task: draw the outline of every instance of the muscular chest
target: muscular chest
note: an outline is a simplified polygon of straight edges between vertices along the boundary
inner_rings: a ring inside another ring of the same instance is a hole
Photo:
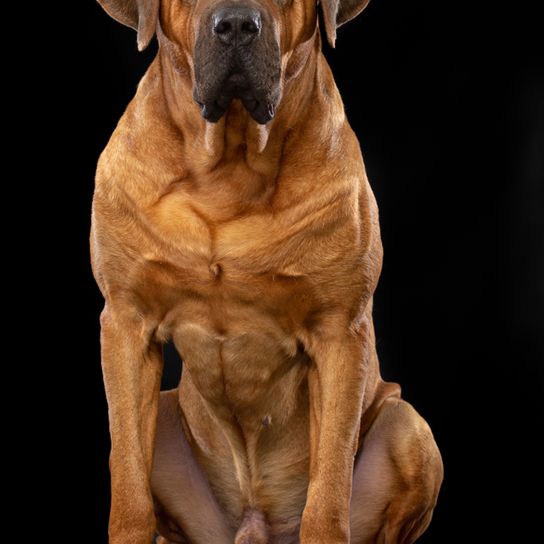
[[[237,273],[254,274],[272,273],[293,276],[307,275],[335,260],[342,254],[352,254],[359,237],[357,219],[353,205],[353,195],[333,192],[310,198],[296,198],[292,201],[279,200],[275,205],[272,199],[262,198],[254,202],[246,202],[231,196],[214,200],[209,193],[197,195],[182,191],[174,191],[165,195],[142,211],[144,223],[151,226],[157,238],[165,242],[174,260],[198,270],[204,275],[210,272],[218,278],[223,271],[228,271],[231,277]]]
[[[258,325],[259,329],[284,331],[287,336],[295,336],[337,300],[344,298],[346,290],[356,293],[358,279],[353,276],[363,277],[354,268],[361,245],[359,225],[352,192],[331,191],[309,198],[279,199],[276,205],[249,207],[237,214],[225,198],[225,209],[220,206],[224,199],[207,204],[206,200],[182,190],[168,192],[144,205],[134,206],[130,199],[120,196],[116,209],[111,209],[111,202],[95,201],[95,227],[93,231],[94,267],[106,290],[111,286],[128,294],[139,313],[160,324],[165,338],[172,333],[175,322],[184,319],[211,333],[199,339],[207,340],[237,327],[241,330]],[[229,349],[243,349],[236,342]]]
[[[347,299],[356,299],[364,288],[361,254],[364,245],[355,189],[343,187],[319,191],[310,189],[306,195],[278,190],[278,196],[253,205],[242,206],[231,194],[213,199],[209,192],[203,194],[175,188],[139,204],[123,193],[104,201],[95,195],[95,219],[93,233],[93,257],[95,271],[104,291],[121,291],[128,295],[140,314],[161,325],[165,337],[172,334],[174,322],[189,317],[202,328],[222,334],[236,325],[242,328],[258,324],[261,329],[276,328],[298,338],[300,331],[316,323],[322,314]]]
[[[173,338],[195,385],[207,399],[215,405],[242,410],[246,407],[255,407],[268,393],[276,380],[286,380],[294,387],[299,372],[294,368],[301,359],[297,340],[308,316],[314,315],[321,302],[319,292],[305,270],[312,255],[305,255],[307,234],[302,226],[290,224],[288,218],[267,213],[251,214],[226,221],[212,222],[204,211],[181,197],[174,196],[148,213],[147,219],[173,249],[167,254],[149,254],[140,262],[138,275],[134,277],[134,287],[144,292],[140,298],[162,318],[158,331],[160,338]],[[292,389],[285,382],[282,390]]]

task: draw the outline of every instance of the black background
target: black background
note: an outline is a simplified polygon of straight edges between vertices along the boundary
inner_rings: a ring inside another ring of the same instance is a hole
[[[404,395],[430,423],[445,459],[445,481],[434,520],[421,542],[521,542],[540,534],[538,501],[541,454],[544,351],[544,234],[542,188],[544,184],[544,59],[537,48],[539,18],[528,2],[453,3],[432,1],[373,0],[364,14],[340,30],[336,50],[325,50],[346,105],[347,115],[360,140],[370,180],[379,203],[385,255],[384,269],[375,300],[375,321],[384,377],[402,384]],[[100,370],[98,318],[102,302],[90,272],[87,240],[95,164],[155,50],[137,53],[134,33],[109,19],[95,2],[87,2],[61,31],[57,54],[66,85],[59,91],[65,100],[68,153],[58,166],[63,178],[48,197],[54,202],[62,192],[63,227],[56,237],[58,290],[68,292],[65,306],[71,349],[55,370],[72,383],[62,394],[58,420],[62,446],[57,457],[76,462],[79,468],[69,468],[65,507],[78,513],[62,517],[84,538],[97,543],[105,542],[108,506],[107,413]],[[78,413],[75,425],[67,414]]]

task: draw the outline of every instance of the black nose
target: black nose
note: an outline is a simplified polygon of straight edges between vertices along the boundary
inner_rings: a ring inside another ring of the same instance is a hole
[[[246,45],[253,41],[259,34],[261,29],[261,17],[259,11],[249,6],[229,6],[220,8],[213,16],[212,20],[213,24],[213,32],[218,39],[223,43],[231,46]]]

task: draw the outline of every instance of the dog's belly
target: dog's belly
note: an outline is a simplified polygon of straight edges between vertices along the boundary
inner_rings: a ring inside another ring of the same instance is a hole
[[[184,373],[180,390],[180,402],[193,438],[194,451],[220,502],[235,526],[247,505],[265,511],[274,532],[279,534],[296,530],[305,501],[308,475],[308,401],[306,375],[308,368],[308,359],[305,353],[297,348],[296,341],[271,320],[258,313],[245,315],[241,312],[238,319],[232,318],[226,331],[207,320],[181,321],[176,327],[173,335],[175,344],[184,360]]]

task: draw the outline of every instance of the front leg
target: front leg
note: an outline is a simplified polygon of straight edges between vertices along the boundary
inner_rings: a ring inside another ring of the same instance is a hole
[[[346,544],[350,542],[350,505],[354,458],[360,424],[369,348],[369,324],[366,318],[355,333],[347,328],[335,335],[323,335],[311,338],[309,349],[314,364],[309,373],[310,409],[310,470],[307,500],[302,519],[300,539],[301,544]]]
[[[161,346],[152,340],[152,332],[146,327],[143,319],[132,309],[115,307],[108,303],[101,316],[102,367],[108,404],[111,440],[110,468],[111,472],[111,507],[109,529],[109,544],[150,544],[153,539],[155,523],[150,487],[150,481],[162,366]]]

